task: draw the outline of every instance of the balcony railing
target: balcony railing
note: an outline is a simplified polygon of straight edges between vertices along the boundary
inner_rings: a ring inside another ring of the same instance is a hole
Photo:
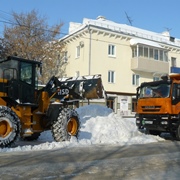
[[[157,73],[169,73],[169,63],[167,62],[162,61],[158,60],[152,60],[147,58],[141,57],[135,57],[131,59],[131,69],[134,70],[146,72]]]

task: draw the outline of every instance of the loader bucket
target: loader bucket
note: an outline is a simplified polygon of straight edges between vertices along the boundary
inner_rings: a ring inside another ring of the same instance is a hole
[[[81,76],[76,78],[60,79],[58,80],[61,82],[61,86],[66,86],[70,87],[70,99],[76,99],[74,98],[85,99],[94,99],[105,98],[105,92],[102,83],[101,76],[99,75],[94,75],[92,76]]]

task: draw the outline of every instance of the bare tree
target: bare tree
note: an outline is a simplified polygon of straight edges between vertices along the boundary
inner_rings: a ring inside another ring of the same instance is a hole
[[[32,60],[42,61],[43,65],[43,70],[42,83],[46,82],[52,75],[56,75],[56,72],[60,72],[65,62],[59,59],[59,55],[64,47],[64,46],[57,41],[59,37],[61,28],[63,25],[63,23],[60,23],[51,27],[48,26],[46,17],[41,17],[36,10],[32,10],[31,12],[27,13],[20,13],[20,14],[13,12],[12,15],[13,18],[10,23],[5,26],[4,31],[4,37],[1,41],[2,47],[0,48],[1,56],[3,57],[15,55],[19,57],[26,58]],[[57,62],[59,64],[57,67]]]

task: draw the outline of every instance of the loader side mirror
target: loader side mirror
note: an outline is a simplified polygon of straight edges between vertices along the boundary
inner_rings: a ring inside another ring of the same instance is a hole
[[[39,70],[41,76],[42,74],[42,63],[37,65],[39,66],[38,67],[40,71]]]

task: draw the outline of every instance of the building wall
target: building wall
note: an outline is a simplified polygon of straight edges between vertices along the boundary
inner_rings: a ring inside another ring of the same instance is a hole
[[[116,37],[114,36],[110,37],[108,33],[106,34],[100,33],[93,31],[90,39],[88,31],[84,37],[77,38],[76,40],[72,40],[71,42],[67,43],[68,51],[68,65],[66,70],[68,76],[75,76],[77,70],[79,71],[79,75],[88,75],[101,74],[102,76],[103,83],[107,91],[111,91],[115,89],[118,91],[125,92],[134,93],[136,87],[131,85],[132,79],[132,75],[134,72],[130,69],[131,63],[132,51],[128,40],[124,38],[125,39],[120,39],[120,37]],[[110,44],[114,45],[116,49],[116,53],[115,57],[108,56],[108,45]],[[108,83],[108,70],[111,70],[115,72],[115,83]],[[80,48],[80,57],[76,58],[76,48],[80,42],[84,42],[84,46]]]
[[[88,58],[89,48],[89,44],[88,37],[86,36],[84,37],[82,39],[82,37],[75,39],[73,39],[69,42],[67,42],[66,47],[67,47],[68,55],[67,54],[68,58],[66,72],[67,76],[75,76],[77,71],[81,72],[80,73],[79,75],[88,75],[88,62],[89,56]],[[82,47],[80,47],[80,56],[78,57],[76,57],[76,47],[80,45],[80,42],[84,42],[84,46]]]

